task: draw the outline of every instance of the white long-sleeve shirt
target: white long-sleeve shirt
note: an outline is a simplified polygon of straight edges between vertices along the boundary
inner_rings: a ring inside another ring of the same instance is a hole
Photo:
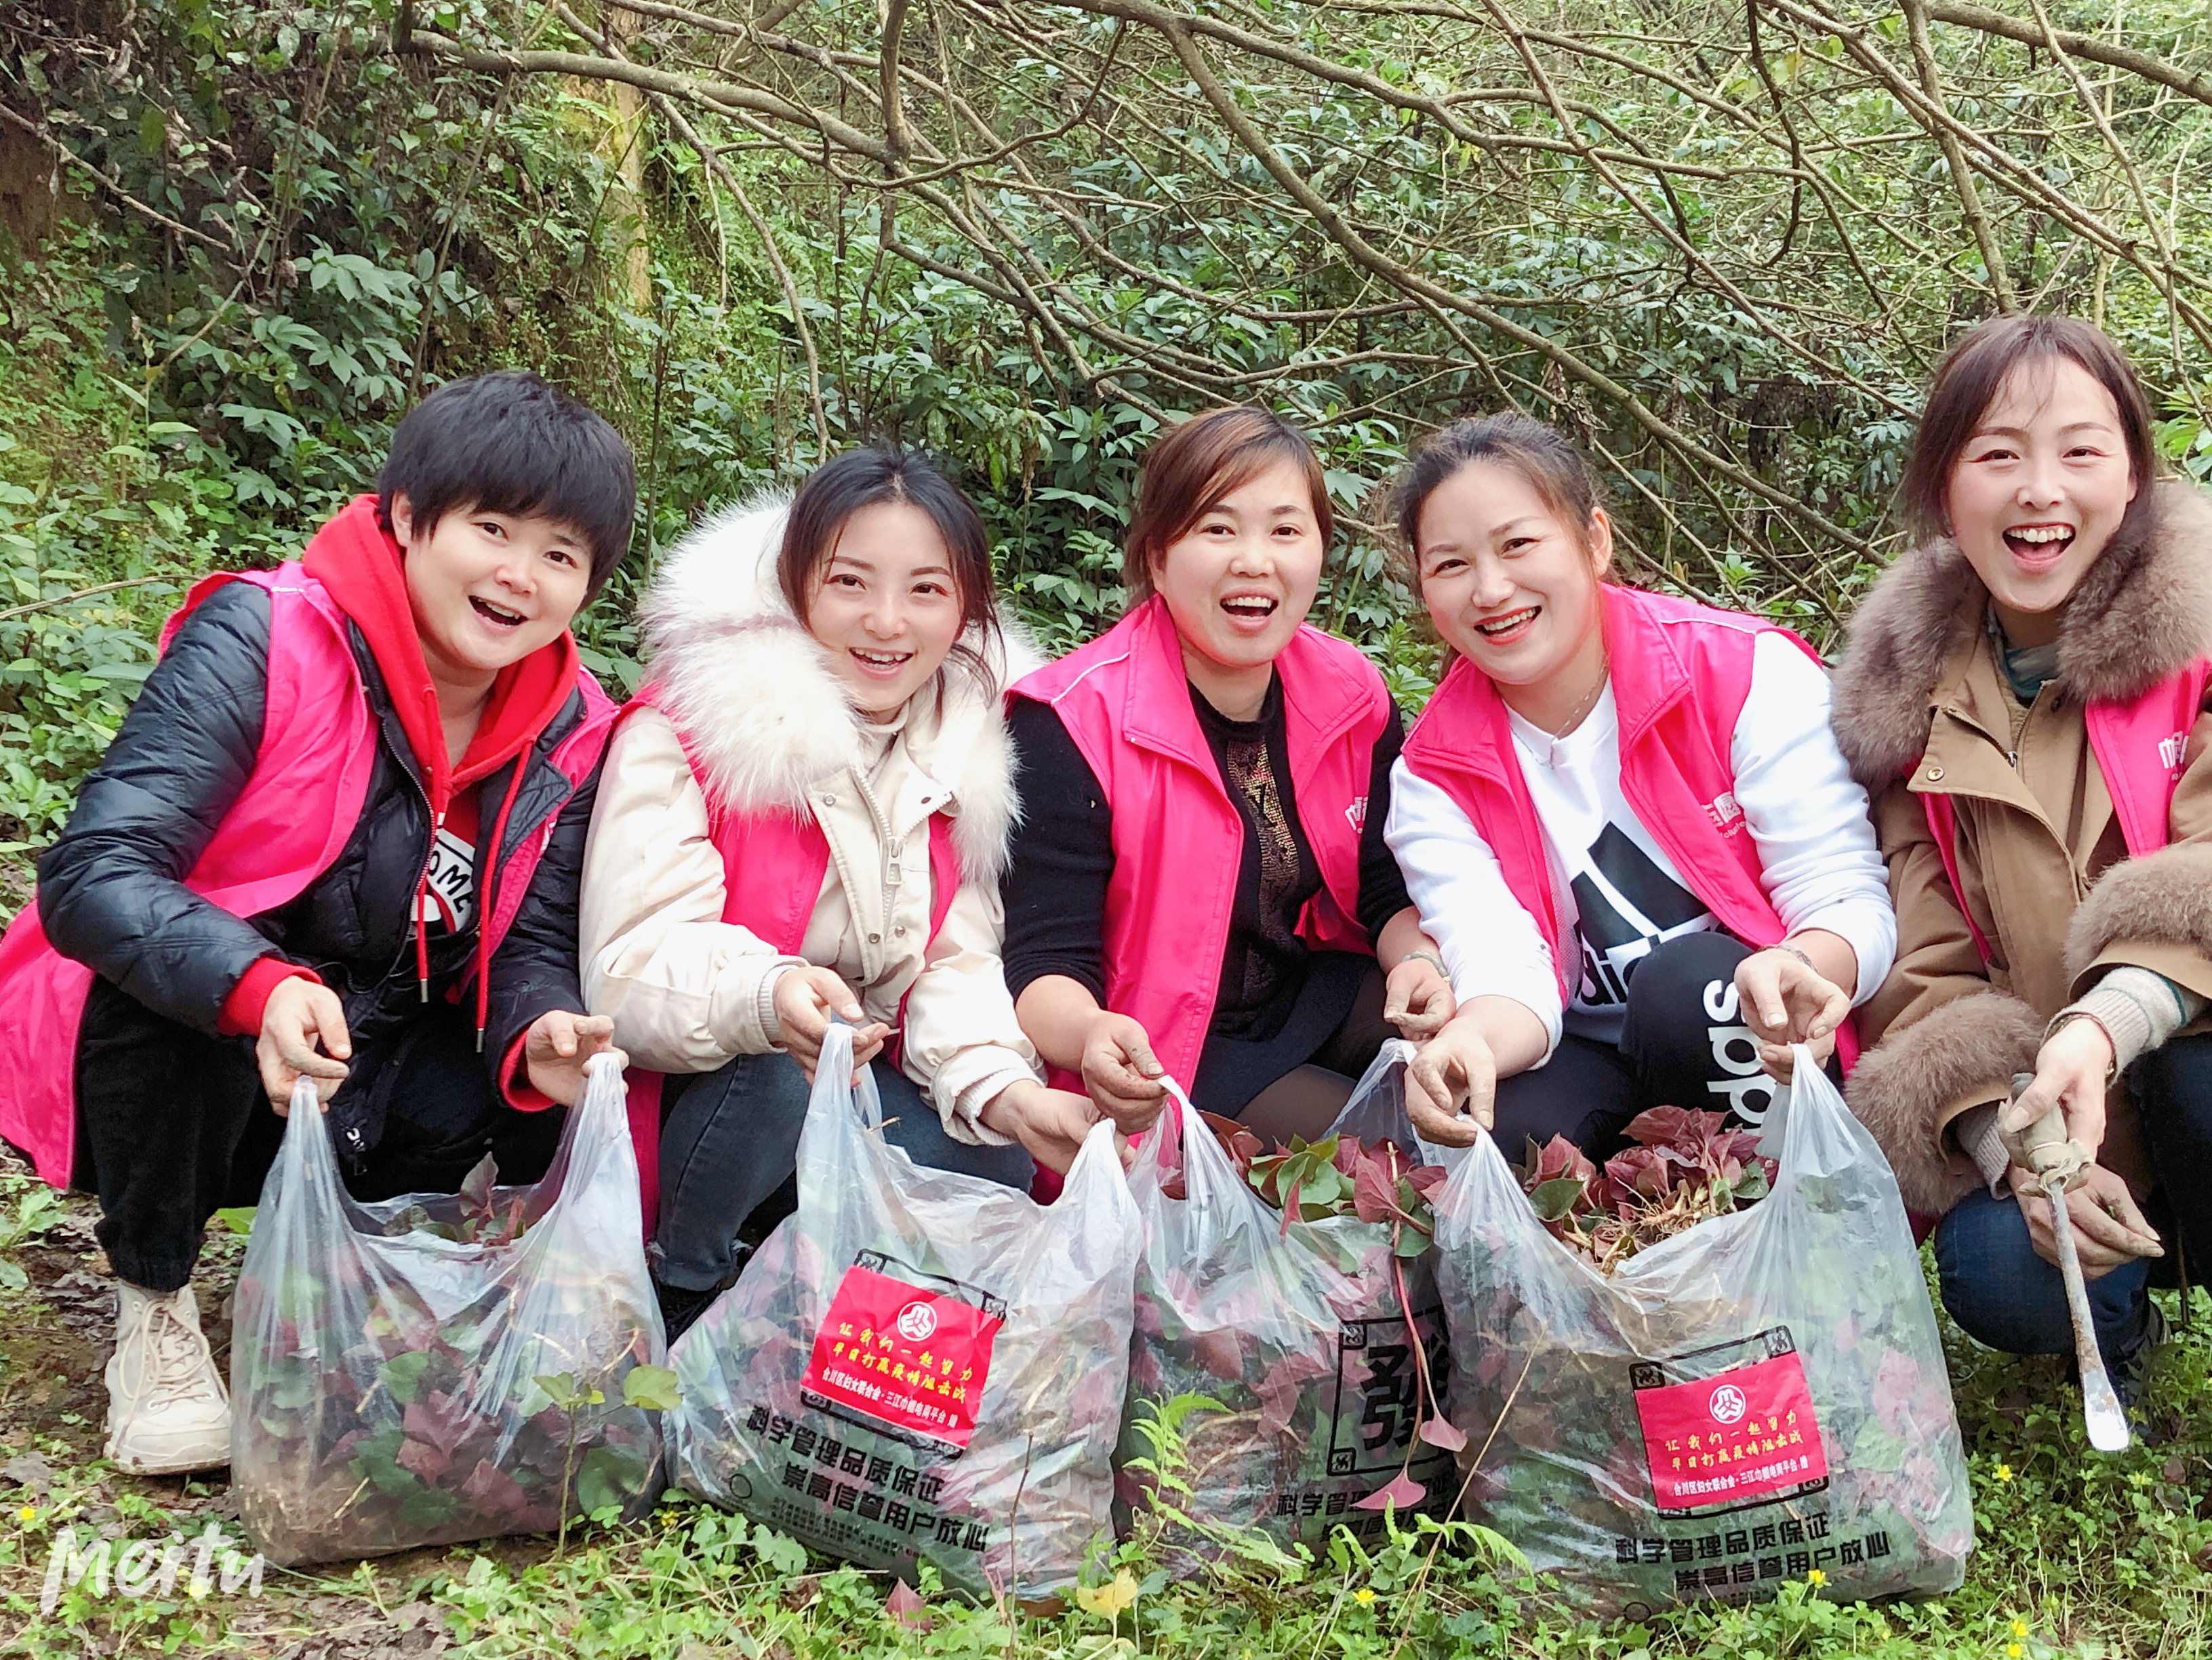
[[[1609,684],[1584,722],[1559,741],[1509,713],[1515,747],[1544,836],[1555,904],[1581,960],[1572,999],[1563,1007],[1551,954],[1537,924],[1511,894],[1492,849],[1444,789],[1397,763],[1386,834],[1425,929],[1439,946],[1458,999],[1500,994],[1523,1004],[1545,1023],[1552,1047],[1563,1030],[1601,1041],[1618,1041],[1632,966],[1663,939],[1719,926],[1627,802],[1620,791],[1618,717]],[[1881,984],[1895,952],[1896,921],[1863,789],[1853,781],[1830,732],[1828,677],[1786,637],[1763,633],[1754,647],[1751,687],[1732,737],[1733,794],[1761,859],[1763,890],[1790,933],[1819,927],[1844,938],[1857,956],[1856,1003]]]

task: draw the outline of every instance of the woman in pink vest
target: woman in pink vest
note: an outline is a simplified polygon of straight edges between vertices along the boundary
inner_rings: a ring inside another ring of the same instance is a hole
[[[637,1063],[666,1077],[632,1089],[633,1125],[659,1219],[648,1254],[673,1337],[732,1280],[759,1232],[790,1207],[775,1195],[791,1180],[817,1055],[833,1018],[854,1025],[857,1059],[875,1066],[890,1140],[921,1163],[1027,1188],[1036,1161],[1064,1171],[1092,1118],[1083,1098],[1043,1087],[1000,970],[998,877],[1018,807],[1001,708],[1005,654],[985,530],[973,507],[939,472],[914,453],[868,448],[839,456],[814,471],[789,502],[742,507],[702,527],[671,556],[643,605],[651,677],[611,741],[583,873],[580,945],[586,995]]]
[[[219,1207],[253,1204],[278,1146],[295,1080],[316,1079],[356,1196],[454,1189],[489,1150],[504,1183],[536,1181],[550,1157],[586,1055],[608,1043],[608,1023],[585,1018],[574,958],[574,902],[596,771],[615,708],[580,662],[569,620],[612,573],[628,541],[635,491],[629,452],[605,421],[533,375],[502,372],[447,384],[400,422],[378,485],[319,528],[296,563],[205,579],[165,630],[162,656],[40,871],[39,892],[0,941],[0,1134],[29,1151],[46,1179],[99,1191],[99,1237],[119,1279],[106,1456],[138,1475],[217,1468],[229,1459],[229,1409],[189,1285],[209,1218]]]
[[[1408,1103],[1416,1125],[1437,1140],[1466,1143],[1487,1125],[1510,1154],[1559,1134],[1603,1158],[1631,1117],[1659,1104],[1723,1111],[1751,1125],[1762,1120],[1795,1041],[1825,1055],[1848,1035],[1849,1007],[1881,982],[1894,946],[1894,921],[1862,787],[1852,780],[1827,729],[1828,681],[1817,659],[1795,635],[1760,620],[1611,583],[1613,531],[1585,463],[1567,440],[1525,415],[1457,421],[1431,437],[1401,477],[1394,508],[1429,616],[1457,659],[1406,744],[1387,833],[1425,926],[1440,944],[1464,1011],[1412,1067]]]
[[[1163,1070],[1189,1089],[1195,1103],[1275,1135],[1321,1133],[1395,1025],[1425,1036],[1450,1014],[1450,994],[1379,833],[1402,726],[1378,672],[1356,648],[1306,625],[1334,526],[1322,472],[1304,435],[1263,410],[1232,407],[1192,417],[1154,445],[1146,456],[1123,570],[1132,608],[1114,629],[1017,684],[1011,723],[1021,756],[1027,808],[1006,880],[1006,972],[1025,1031],[1058,1073],[1131,1132],[1158,1116]]]
[[[2212,1257],[2212,1039],[2193,1031],[2212,988],[2212,721],[2204,707],[2212,616],[2212,504],[2185,483],[2160,483],[2149,410],[2133,371],[2104,334],[2070,319],[2008,316],[1980,325],[1959,342],[1936,374],[1901,489],[1905,514],[1923,544],[1898,561],[1857,611],[1837,687],[1834,724],[1846,756],[1871,791],[1900,920],[1898,963],[1862,1018],[1869,1048],[1851,1079],[1847,1098],[1884,1146],[1910,1205],[1942,1219],[1935,1238],[1945,1304],[1961,1326],[1990,1346],[2018,1353],[2071,1353],[2051,1207],[2000,1133],[2030,1129],[2052,1109],[2086,1158],[2067,1205],[2106,1360],[2124,1394],[2159,1325],[2145,1290],[2165,1239]],[[2008,1108],[2012,1079],[2027,1072],[2034,1083]]]

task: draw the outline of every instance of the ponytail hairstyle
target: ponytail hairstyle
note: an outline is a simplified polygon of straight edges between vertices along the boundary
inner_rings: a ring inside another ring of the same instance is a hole
[[[1598,483],[1579,450],[1559,431],[1516,410],[1456,420],[1434,432],[1415,451],[1393,486],[1390,504],[1408,579],[1418,593],[1420,581],[1418,532],[1421,513],[1432,492],[1466,466],[1484,463],[1510,468],[1525,479],[1559,519],[1574,528],[1588,554],[1592,519],[1605,505]]]
[[[984,648],[1002,639],[988,535],[981,516],[969,501],[931,460],[917,452],[886,445],[846,451],[816,468],[800,485],[789,507],[776,569],[781,590],[794,617],[806,625],[817,576],[834,552],[843,527],[854,513],[885,502],[914,506],[930,518],[950,556],[962,626],[947,658],[960,662],[993,697],[1001,690]]]
[[[1154,570],[1168,549],[1211,508],[1272,465],[1285,463],[1301,470],[1307,484],[1323,550],[1333,541],[1334,521],[1322,465],[1304,432],[1272,412],[1251,404],[1215,408],[1188,417],[1149,447],[1140,467],[1139,504],[1127,530],[1122,571],[1128,609],[1134,610],[1155,593]]]

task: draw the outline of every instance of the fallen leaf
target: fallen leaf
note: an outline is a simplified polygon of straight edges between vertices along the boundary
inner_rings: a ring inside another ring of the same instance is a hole
[[[50,1490],[54,1473],[42,1455],[33,1451],[17,1455],[0,1466],[0,1477],[30,1490],[35,1496],[42,1497]]]

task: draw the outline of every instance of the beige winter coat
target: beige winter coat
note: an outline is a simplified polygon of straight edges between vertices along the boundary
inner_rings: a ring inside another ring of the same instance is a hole
[[[1940,1214],[1979,1180],[1948,1128],[1965,1110],[2005,1098],[2012,1074],[2032,1069],[2047,1020],[2114,964],[2136,964],[2212,996],[2212,714],[2201,714],[2188,737],[2170,812],[2172,846],[2131,860],[2086,733],[2085,701],[2134,697],[2212,648],[2212,503],[2191,486],[2165,483],[2139,534],[2118,536],[2084,578],[2060,626],[2057,670],[2021,719],[1986,632],[1987,592],[1953,543],[1943,541],[1902,557],[1859,608],[1834,687],[1832,721],[1841,749],[1870,794],[1899,920],[1899,954],[1887,980],[1856,1015],[1864,1049],[1845,1094],[1886,1150],[1909,1205]],[[2102,1162],[2147,1191],[2150,1174],[2124,1088],[2115,1091]],[[1921,798],[1947,795],[1956,822],[1959,891],[1952,890]],[[1972,915],[1992,955],[1984,964],[1964,920]]]
[[[700,529],[669,556],[641,611],[662,708],[631,706],[608,748],[586,851],[580,903],[580,958],[588,1010],[614,1017],[616,1041],[640,1064],[663,1073],[701,1073],[776,1047],[772,988],[781,970],[808,964],[835,970],[858,994],[868,1018],[903,1029],[902,1070],[927,1092],[957,1139],[1001,1146],[1007,1140],[975,1122],[980,1109],[1010,1083],[1038,1076],[1035,1054],[1016,1020],[998,955],[1004,928],[997,882],[1018,806],[999,696],[952,659],[888,733],[854,710],[821,649],[791,614],[775,578],[785,508],[777,502],[735,509]],[[724,862],[709,838],[708,790],[733,813],[784,809],[812,814],[832,855],[797,957],[783,957],[745,927],[724,922]],[[933,940],[928,818],[946,812],[965,879]]]

